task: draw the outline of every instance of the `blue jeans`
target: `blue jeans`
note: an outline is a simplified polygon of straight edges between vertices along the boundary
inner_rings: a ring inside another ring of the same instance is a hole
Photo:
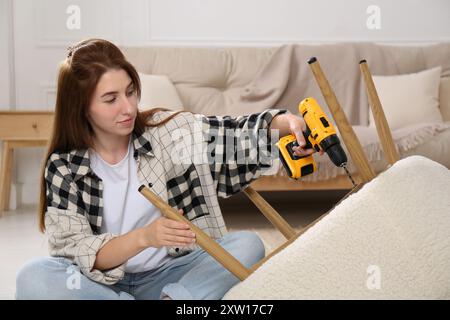
[[[183,299],[191,300],[204,299],[221,299],[239,280],[202,249],[198,249],[186,255],[175,258],[156,269],[139,273],[126,273],[123,279],[113,285],[106,285],[93,281],[81,274],[78,267],[66,258],[50,257],[40,258],[29,262],[18,272],[16,282],[16,299],[97,299],[101,300],[120,299],[140,300],[157,299],[167,296],[174,300]],[[264,257],[265,252],[263,243],[255,233],[245,231],[227,233],[218,243],[245,266],[250,267]]]

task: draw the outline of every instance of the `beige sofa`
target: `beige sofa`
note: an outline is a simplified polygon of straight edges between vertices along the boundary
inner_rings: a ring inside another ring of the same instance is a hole
[[[239,47],[217,48],[182,47],[125,47],[121,48],[130,62],[143,74],[166,75],[174,85],[185,110],[208,115],[226,115],[235,116],[259,112],[270,107],[288,109],[298,115],[297,105],[304,97],[313,96],[318,100],[326,113],[330,114],[306,61],[308,57],[317,56],[322,67],[376,172],[382,171],[386,166],[375,129],[369,126],[369,108],[358,66],[360,59],[367,59],[373,75],[391,75],[412,73],[438,66],[442,67],[439,95],[439,106],[443,121],[439,123],[424,123],[391,131],[402,158],[414,154],[422,155],[450,167],[450,44],[445,43],[421,47],[386,46],[369,43],[342,43],[322,45],[290,45],[278,47]],[[262,190],[348,189],[352,185],[340,168],[334,167],[326,156],[320,157],[316,154],[315,158],[319,167],[318,172],[300,181],[288,179],[284,170],[278,163],[263,177],[254,182],[254,189]],[[350,158],[349,165],[350,171],[354,172],[355,168]]]

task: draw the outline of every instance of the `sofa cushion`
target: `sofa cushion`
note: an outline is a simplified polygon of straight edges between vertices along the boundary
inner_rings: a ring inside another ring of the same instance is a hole
[[[141,98],[139,102],[139,109],[142,111],[156,107],[164,107],[175,111],[177,110],[181,110],[183,105],[176,90],[176,89],[170,80],[166,75],[156,75],[139,73],[141,84]]]
[[[413,124],[431,122],[442,122],[442,116],[439,109],[439,88],[441,72],[441,66],[416,73],[390,76],[373,76],[373,80],[379,96],[387,120],[392,131],[393,130]],[[369,126],[375,127],[374,119],[371,111],[370,115]]]
[[[168,47],[123,47],[121,49],[127,58],[136,68],[140,73],[167,75],[174,84],[186,110],[207,115],[228,115],[235,116],[263,111],[259,108],[251,108],[243,109],[239,104],[240,95],[243,87],[253,79],[257,73],[267,62],[276,48],[206,48]]]
[[[440,111],[442,115],[444,121],[450,122],[450,77],[445,77],[447,78],[441,78],[439,93]]]
[[[369,119],[367,99],[357,63],[362,59],[367,59],[373,74],[385,75],[404,74],[442,65],[442,76],[450,76],[450,42],[420,47],[394,46],[379,45],[371,43],[338,43],[340,44],[297,45],[274,47],[248,47],[244,48],[228,47],[223,48],[193,47],[121,47],[122,51],[130,62],[142,73],[157,74],[165,74],[171,79],[175,86],[186,110],[198,113],[235,116],[259,112],[271,107],[290,109],[294,113],[298,114],[298,102],[308,96],[315,96],[326,113],[327,108],[309,67],[306,62],[308,57],[317,56],[351,124],[356,125],[368,125]],[[254,89],[250,94],[257,93],[254,99],[248,96],[247,88]]]

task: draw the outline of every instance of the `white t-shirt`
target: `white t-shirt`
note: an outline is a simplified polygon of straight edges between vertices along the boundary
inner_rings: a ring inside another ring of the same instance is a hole
[[[160,211],[143,196],[139,193],[138,189],[140,185],[137,174],[137,166],[136,161],[133,157],[134,147],[130,139],[128,151],[127,155],[117,164],[111,165],[101,158],[99,154],[92,149],[89,150],[90,155],[91,167],[95,174],[103,180],[103,219],[101,229],[101,233],[111,233],[121,235],[140,227],[145,226],[161,216]],[[146,271],[156,268],[171,259],[165,247],[159,249],[150,247],[142,251],[135,256],[129,259],[125,266],[125,272],[134,273]]]

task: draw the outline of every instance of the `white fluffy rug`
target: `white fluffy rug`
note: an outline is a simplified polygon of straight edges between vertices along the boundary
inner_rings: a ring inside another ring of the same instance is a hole
[[[399,161],[360,190],[343,201],[318,223],[285,249],[270,259],[245,280],[234,287],[225,295],[224,299],[425,299],[433,298],[450,299],[450,171],[445,167],[422,156],[413,156]]]

